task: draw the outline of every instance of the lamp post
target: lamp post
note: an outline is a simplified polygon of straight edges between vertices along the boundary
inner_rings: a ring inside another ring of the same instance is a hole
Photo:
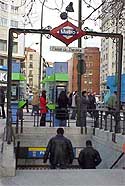
[[[82,58],[82,54],[80,52],[78,55],[78,73],[77,77],[78,87],[78,99],[79,97],[78,102],[77,117],[77,126],[81,126],[81,111],[80,113],[81,105],[80,101],[81,95],[81,70],[80,72],[82,65],[81,63],[83,62]],[[78,26],[81,30],[82,26],[82,0],[79,0],[78,3]],[[78,48],[81,48],[82,46],[82,40],[80,37],[78,40]],[[81,132],[82,134],[82,131]]]
[[[81,126],[81,133],[83,133],[83,129],[80,122],[81,122],[80,103],[81,105],[80,101],[81,95],[81,76],[85,71],[85,64],[83,58],[82,60],[82,55],[80,52],[78,55],[78,64],[77,66],[78,70],[77,68],[78,72],[77,78],[78,86],[78,99],[79,97],[78,102],[77,117],[77,126]],[[79,0],[78,3],[78,26],[80,30],[82,27],[82,0]],[[66,12],[62,12],[60,15],[61,19],[65,20],[65,18],[66,20],[68,16],[67,13],[70,12],[74,12],[73,5],[73,4],[71,1],[68,6],[66,8]],[[78,40],[78,48],[81,48],[82,46],[82,40],[80,37]]]
[[[39,65],[39,91],[40,93],[41,85],[41,70],[42,56],[42,33],[40,36],[40,52]],[[44,5],[46,0],[44,0],[42,4],[41,15],[41,30],[43,27],[43,13]]]
[[[60,18],[63,20],[68,19],[68,12],[74,12],[73,6],[73,2],[70,2],[68,6],[65,8],[65,12],[63,12],[60,14]]]

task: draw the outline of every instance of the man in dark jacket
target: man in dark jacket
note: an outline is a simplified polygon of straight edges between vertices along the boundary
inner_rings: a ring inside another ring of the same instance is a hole
[[[64,132],[64,129],[62,128],[58,128],[57,130],[57,134],[56,136],[51,138],[47,146],[47,147],[43,160],[44,163],[46,163],[49,156],[49,159],[51,166],[52,169],[56,169],[58,167],[63,169],[67,167],[68,164],[72,164],[73,160],[74,157],[72,144],[70,140],[63,136]]]
[[[5,96],[3,87],[0,87],[0,105],[2,109],[2,117],[3,119],[6,118],[5,113],[4,107],[5,101]]]
[[[87,140],[86,143],[86,148],[83,149],[80,153],[78,159],[79,164],[82,169],[96,169],[96,165],[97,167],[101,162],[102,160],[100,156],[99,152],[92,147],[92,142],[89,140]]]

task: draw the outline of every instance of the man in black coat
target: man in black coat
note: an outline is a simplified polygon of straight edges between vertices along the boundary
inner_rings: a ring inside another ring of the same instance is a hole
[[[86,148],[83,149],[80,153],[78,159],[79,164],[82,169],[96,169],[96,165],[97,167],[101,162],[102,160],[100,156],[99,152],[92,147],[92,142],[89,140],[87,140],[86,143]]]
[[[68,164],[72,164],[74,156],[73,151],[73,149],[71,141],[67,138],[63,136],[64,132],[64,129],[62,128],[58,128],[57,131],[57,135],[54,137],[53,137],[50,139],[48,144],[47,147],[43,160],[44,163],[46,163],[49,156],[49,159],[51,166],[52,169],[56,169],[58,167],[63,169],[67,167]]]

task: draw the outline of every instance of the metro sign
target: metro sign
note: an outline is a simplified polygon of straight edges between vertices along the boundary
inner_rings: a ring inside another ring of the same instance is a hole
[[[85,33],[87,32],[83,31],[71,23],[72,22],[67,21],[66,22],[51,30],[50,32],[52,36],[58,39],[67,45],[68,45],[77,39],[78,39],[83,36],[87,34]]]

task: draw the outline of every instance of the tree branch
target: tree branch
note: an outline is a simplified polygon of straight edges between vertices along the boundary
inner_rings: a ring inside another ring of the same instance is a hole
[[[96,8],[83,20],[82,19],[82,23],[83,25],[85,21],[90,18],[92,14],[96,11],[102,6],[103,6],[103,5],[106,1],[107,0],[104,1]]]

